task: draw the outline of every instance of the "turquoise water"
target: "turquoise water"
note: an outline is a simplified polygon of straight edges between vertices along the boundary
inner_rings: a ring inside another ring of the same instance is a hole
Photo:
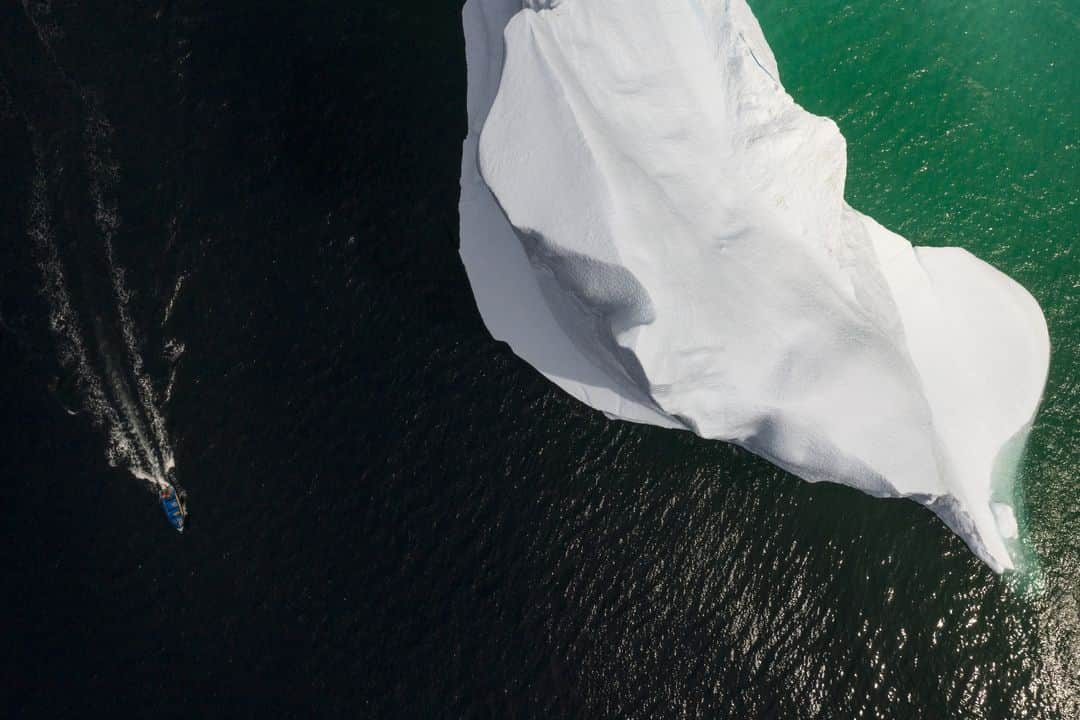
[[[929,615],[909,617],[908,622],[933,627],[934,614],[968,618],[990,626],[939,655],[940,663],[973,664],[968,712],[977,717],[1080,717],[1080,459],[1076,438],[1080,424],[1078,370],[1080,260],[1075,247],[1080,231],[1080,75],[1074,68],[1080,53],[1080,4],[1061,0],[966,2],[751,2],[775,53],[788,91],[809,111],[835,118],[848,141],[849,173],[846,193],[850,203],[918,244],[963,246],[1022,282],[1041,303],[1048,320],[1054,352],[1046,395],[1024,457],[1017,489],[1028,558],[1024,572],[999,581],[950,558],[906,558],[955,579],[955,597],[938,599]],[[970,655],[961,648],[979,641],[994,639],[998,651]],[[990,699],[996,687],[1010,689],[1002,695],[1011,713]],[[986,602],[987,593],[996,596],[997,607]],[[989,589],[1000,581],[1008,591]]]

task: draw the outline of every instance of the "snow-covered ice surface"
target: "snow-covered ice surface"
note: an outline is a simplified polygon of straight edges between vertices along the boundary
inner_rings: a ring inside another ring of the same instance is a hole
[[[464,144],[461,184],[461,253],[482,316],[491,333],[568,393],[611,417],[692,431],[704,437],[736,443],[807,480],[841,482],[876,496],[909,497],[928,506],[997,572],[1014,566],[1006,542],[1017,535],[1005,449],[1020,445],[1040,401],[1048,370],[1049,342],[1045,320],[1035,300],[1013,280],[961,249],[916,247],[845,204],[846,144],[834,122],[806,112],[785,92],[770,48],[745,0],[469,0],[463,12],[468,68],[469,133]]]

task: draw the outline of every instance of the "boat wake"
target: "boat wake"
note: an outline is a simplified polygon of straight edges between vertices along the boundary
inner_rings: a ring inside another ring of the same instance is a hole
[[[49,306],[49,326],[56,341],[60,365],[72,375],[81,410],[87,414],[94,426],[103,430],[107,438],[106,455],[112,466],[125,468],[134,476],[162,489],[171,485],[175,458],[162,405],[144,365],[140,342],[130,310],[131,297],[125,282],[125,271],[116,258],[112,239],[119,221],[114,205],[107,203],[100,177],[91,180],[91,195],[97,202],[96,218],[110,278],[111,302],[94,310],[90,318],[80,314],[73,299],[67,264],[56,240],[53,222],[53,207],[49,200],[50,174],[40,146],[36,146],[29,233],[36,251],[43,284],[42,290]],[[171,362],[170,381],[175,377],[176,343],[170,340],[164,354]],[[114,337],[121,338],[117,348]]]
[[[70,382],[69,412],[76,408],[106,435],[106,457],[113,467],[121,467],[160,491],[174,485],[175,454],[165,418],[165,405],[171,395],[182,344],[166,337],[159,355],[167,368],[168,382],[163,395],[159,393],[143,360],[146,343],[137,328],[125,269],[117,257],[116,240],[121,223],[117,197],[120,171],[111,151],[112,127],[94,95],[76,84],[60,67],[50,45],[57,35],[49,21],[49,5],[24,6],[47,58],[53,61],[61,85],[80,112],[77,127],[35,127],[32,117],[26,117],[35,157],[28,227],[42,281],[42,292],[49,306],[49,326],[56,342],[59,363]],[[180,274],[160,325],[167,325],[185,278]]]

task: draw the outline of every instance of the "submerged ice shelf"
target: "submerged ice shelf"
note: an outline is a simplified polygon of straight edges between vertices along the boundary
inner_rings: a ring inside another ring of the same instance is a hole
[[[995,481],[1007,464],[1004,449],[1020,446],[1040,401],[1049,363],[1049,339],[1041,309],[1018,283],[961,249],[917,247],[845,204],[846,146],[835,123],[802,110],[784,90],[773,55],[745,0],[469,0],[465,7],[469,127],[461,162],[461,253],[482,316],[490,332],[568,393],[611,417],[692,431],[704,437],[736,443],[806,480],[839,482],[881,497],[908,497],[928,506],[996,572],[1013,567],[1006,541],[1018,532],[1008,490]]]

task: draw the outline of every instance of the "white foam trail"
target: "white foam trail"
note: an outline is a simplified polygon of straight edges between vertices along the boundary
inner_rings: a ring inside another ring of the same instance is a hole
[[[42,276],[44,293],[50,308],[49,322],[50,328],[56,339],[61,365],[73,372],[78,390],[84,401],[84,408],[89,415],[94,426],[105,430],[107,434],[106,456],[112,466],[126,466],[136,477],[151,478],[151,471],[147,468],[148,454],[128,425],[122,422],[119,414],[106,395],[102,379],[90,361],[77,316],[72,306],[63,265],[54,238],[47,189],[47,182],[40,146],[34,142],[35,166],[28,231],[37,255],[37,263]]]
[[[73,308],[51,225],[48,185],[40,144],[35,138],[34,149],[36,163],[29,231],[39,255],[39,263],[50,308],[50,325],[60,348],[61,364],[73,370],[78,388],[95,426],[106,430],[108,439],[106,454],[111,465],[125,467],[136,477],[156,486],[167,487],[169,473],[175,466],[174,454],[152,384],[144,369],[129,308],[130,296],[124,282],[124,269],[116,262],[112,239],[120,223],[115,201],[109,200],[119,172],[107,145],[112,128],[99,109],[96,100],[70,79],[55,56],[53,44],[65,36],[54,20],[51,0],[22,0],[22,6],[47,53],[72,89],[84,102],[88,112],[86,130],[89,191],[94,204],[95,220],[102,235],[122,335],[138,397],[136,405],[121,374],[110,368],[106,373],[115,402],[109,402],[103,379],[90,362],[77,315]],[[114,360],[99,337],[99,347],[108,367]],[[147,418],[153,437],[153,443],[146,437],[142,417]],[[176,373],[172,367],[167,393],[171,395]],[[178,282],[169,310],[180,288]]]
[[[62,262],[55,242],[47,190],[48,186],[40,143],[34,139],[35,171],[29,232],[38,253],[38,265],[43,277],[44,291],[50,306],[50,325],[58,344],[61,365],[74,373],[77,387],[94,426],[105,430],[107,438],[106,456],[111,466],[124,466],[136,477],[157,486],[166,486],[165,474],[173,465],[171,447],[166,443],[167,453],[156,453],[145,438],[137,412],[133,412],[129,393],[112,378],[111,384],[117,403],[108,402],[103,379],[90,362],[77,315],[73,309]],[[23,8],[47,53],[61,74],[86,102],[93,119],[100,116],[92,99],[78,89],[56,61],[53,43],[63,38],[63,32],[53,20],[51,0],[22,0]],[[106,252],[112,258],[111,234],[106,235]],[[117,408],[116,404],[123,406],[123,418]],[[165,461],[156,459],[164,454],[169,458]],[[107,363],[109,353],[103,351]],[[95,178],[91,177],[92,192]]]
[[[167,434],[164,417],[159,408],[154,388],[144,368],[134,324],[130,312],[130,296],[125,283],[125,269],[116,261],[113,240],[120,223],[119,214],[111,192],[117,182],[118,171],[107,144],[113,130],[107,119],[98,111],[92,98],[85,97],[89,111],[89,117],[86,129],[90,195],[94,203],[95,220],[102,234],[120,326],[140,405],[152,431],[160,475],[164,477],[175,465],[174,455]]]
[[[162,322],[162,326],[167,325],[172,315],[178,297],[187,278],[186,274],[180,274],[174,286],[173,292],[166,306]]]
[[[165,343],[163,354],[170,367],[169,377],[164,394],[163,402],[166,406],[170,403],[177,373],[177,362],[186,349],[185,345],[173,338],[169,338]],[[165,328],[171,319],[177,300],[188,277],[184,272],[177,277],[173,291],[166,305],[165,311],[160,325]],[[175,238],[175,219],[171,226],[169,245],[171,246]]]
[[[172,394],[175,384],[177,372],[177,361],[186,349],[184,344],[170,338],[166,343],[165,348],[164,355],[170,366],[169,378],[164,395],[164,403],[167,406],[171,400]]]
[[[114,367],[110,356],[107,352],[103,352],[106,365],[106,374],[112,389],[112,394],[121,408],[123,417],[127,419],[127,426],[137,441],[137,445],[142,451],[149,468],[148,473],[153,479],[163,482],[165,474],[162,470],[160,462],[150,442],[146,436],[142,423],[139,419],[139,410],[133,402],[127,384],[120,373]]]
[[[177,362],[186,349],[185,345],[175,339],[171,338],[166,341],[163,354],[170,367],[169,377],[163,397],[163,401],[166,406],[170,403],[177,375]],[[182,273],[177,278],[173,292],[166,306],[162,321],[162,327],[167,326],[171,318],[177,300],[188,275]]]

